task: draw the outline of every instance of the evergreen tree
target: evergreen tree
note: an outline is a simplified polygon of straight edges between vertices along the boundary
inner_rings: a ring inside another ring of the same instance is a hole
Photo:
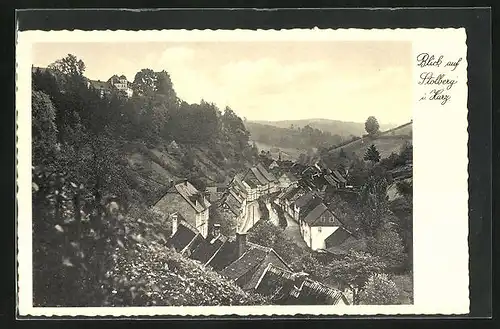
[[[364,160],[374,162],[372,163],[376,163],[380,161],[380,154],[374,144],[372,144],[367,150],[364,156]]]

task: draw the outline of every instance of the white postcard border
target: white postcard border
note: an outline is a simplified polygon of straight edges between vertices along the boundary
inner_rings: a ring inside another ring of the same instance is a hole
[[[380,29],[364,30],[358,29],[224,30],[111,31],[27,31],[17,33],[16,60],[17,87],[16,94],[17,132],[17,200],[18,204],[17,229],[18,309],[19,315],[48,316],[137,316],[160,315],[196,316],[225,315],[332,315],[465,314],[469,311],[468,244],[468,173],[467,88],[466,33],[464,28],[456,29]],[[32,307],[31,151],[31,44],[42,42],[145,42],[150,41],[169,42],[216,41],[286,41],[318,41],[375,40],[411,41],[413,45],[414,69],[413,145],[414,151],[414,304],[390,306],[227,306],[205,307],[102,307],[98,308]],[[452,100],[444,106],[437,103],[418,101],[425,88],[417,83],[417,77],[423,69],[416,66],[416,56],[423,52],[441,54],[450,60],[461,57],[462,61],[454,72],[459,82],[450,92]]]

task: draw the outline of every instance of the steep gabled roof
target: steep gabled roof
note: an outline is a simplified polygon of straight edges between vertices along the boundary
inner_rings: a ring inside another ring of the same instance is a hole
[[[219,250],[225,242],[226,242],[227,238],[221,235],[220,236],[211,240],[204,239],[193,251],[190,256],[190,258],[199,261],[203,264],[206,264]]]
[[[324,179],[331,185],[336,187],[339,182],[337,178],[331,174],[326,174],[328,175],[324,175]]]
[[[342,226],[342,224],[328,208],[322,203],[318,204],[312,211],[308,213],[304,220],[309,226],[314,227],[340,226]]]
[[[97,89],[111,90],[112,86],[107,82],[94,80],[89,80],[90,85],[94,88]]]
[[[199,233],[184,221],[178,223],[177,230],[173,236],[168,240],[168,244],[172,247],[179,252],[183,250],[195,237]]]
[[[229,190],[229,194],[239,203],[243,203],[244,197],[241,193],[241,192],[234,188],[230,188]]]
[[[242,180],[243,179],[241,174],[236,174],[232,182],[232,185],[239,190],[240,190],[240,192],[246,193],[246,188],[243,183]]]
[[[220,272],[220,274],[232,280],[236,281],[245,275],[249,274],[257,269],[266,259],[268,255],[272,253],[277,259],[279,259],[283,266],[289,268],[285,261],[271,248],[262,246],[251,242],[247,242],[247,249],[240,257],[230,264]]]
[[[186,255],[184,256],[190,257],[193,251],[197,249],[199,245],[203,243],[205,239],[201,234],[202,233],[198,233],[189,243],[185,248],[181,250],[181,254]]]
[[[273,301],[279,304],[290,305],[319,305],[323,304],[332,305],[337,305],[342,301],[348,305],[347,297],[340,291],[316,281],[310,279],[302,273],[294,273],[290,271],[271,264],[270,263],[261,276],[255,288],[258,293],[268,296],[273,296]]]
[[[238,258],[237,244],[234,238],[229,238],[221,247],[217,253],[208,261],[206,265],[212,267],[214,270],[219,271],[223,269],[233,262]]]
[[[295,201],[295,206],[299,207],[300,208],[306,205],[312,200],[316,197],[315,196],[312,192],[310,192],[303,195]]]
[[[269,182],[273,182],[277,181],[276,177],[271,173],[268,171],[259,163],[256,167],[266,179]]]
[[[223,204],[225,204],[235,215],[239,215],[241,210],[242,204],[242,203],[237,200],[232,194],[228,194],[225,198]]]
[[[327,249],[332,247],[336,247],[339,246],[345,242],[349,239],[354,237],[348,230],[342,227],[339,227],[338,229],[325,239],[325,244]]]
[[[254,167],[250,168],[250,170],[253,175],[258,181],[260,184],[261,185],[265,185],[269,183],[269,182],[263,175],[256,167]]]
[[[338,170],[334,170],[333,173],[333,174],[337,179],[338,180],[343,183],[346,183],[347,182],[345,178],[342,176]]]
[[[346,297],[341,291],[322,284],[319,282],[308,279],[307,278],[299,289],[298,299],[302,302],[307,304],[314,303],[334,305],[338,305],[341,300],[347,305],[349,304]]]
[[[210,203],[190,182],[186,181],[175,185],[173,187],[191,206],[197,213],[202,212],[206,210],[210,207]],[[169,191],[173,191],[171,188]]]
[[[223,269],[220,274],[227,278],[235,281],[250,271],[254,269],[266,258],[267,252],[261,250],[256,248],[250,248],[244,252],[242,256]]]

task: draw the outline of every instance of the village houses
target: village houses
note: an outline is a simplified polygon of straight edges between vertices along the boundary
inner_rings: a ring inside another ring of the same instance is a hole
[[[170,187],[164,195],[154,204],[154,208],[158,209],[167,215],[177,212],[204,237],[208,237],[209,208],[211,204],[204,194],[198,191],[189,181],[185,180]]]
[[[328,305],[347,305],[348,301],[344,294],[339,290],[309,279],[305,273],[294,273],[286,262],[274,249],[247,241],[246,234],[237,234],[235,238],[227,238],[220,233],[219,227],[215,224],[209,235],[205,238],[180,215],[175,212],[172,216],[172,234],[168,244],[186,257],[199,262],[203,265],[214,270],[224,277],[234,282],[244,290],[256,292],[271,297],[273,301],[291,305],[314,303],[324,303]]]
[[[131,84],[124,75],[119,76],[114,75],[106,81],[97,80],[93,80],[87,79],[87,87],[91,87],[95,89],[99,93],[100,97],[103,97],[111,94],[115,90],[122,94],[123,96],[128,97],[132,97],[133,91],[130,86]]]
[[[230,185],[238,185],[244,188],[247,199],[248,202],[256,200],[262,196],[265,196],[271,193],[279,192],[279,183],[275,176],[269,172],[260,164],[255,166],[248,169],[245,173],[241,174],[237,174],[233,179]]]
[[[322,201],[315,201],[318,199],[310,201],[309,210],[305,216],[299,220],[299,225],[301,234],[308,247],[313,250],[324,249],[326,248],[326,239],[336,231],[342,224],[339,220],[326,206]]]

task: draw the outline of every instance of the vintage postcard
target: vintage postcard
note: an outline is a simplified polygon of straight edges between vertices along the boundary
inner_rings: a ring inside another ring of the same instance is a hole
[[[469,310],[468,248],[467,63],[466,30],[456,29],[221,30],[107,31],[20,31],[17,44],[18,306],[19,316],[137,316],[160,315],[191,316],[329,315],[466,314]]]

